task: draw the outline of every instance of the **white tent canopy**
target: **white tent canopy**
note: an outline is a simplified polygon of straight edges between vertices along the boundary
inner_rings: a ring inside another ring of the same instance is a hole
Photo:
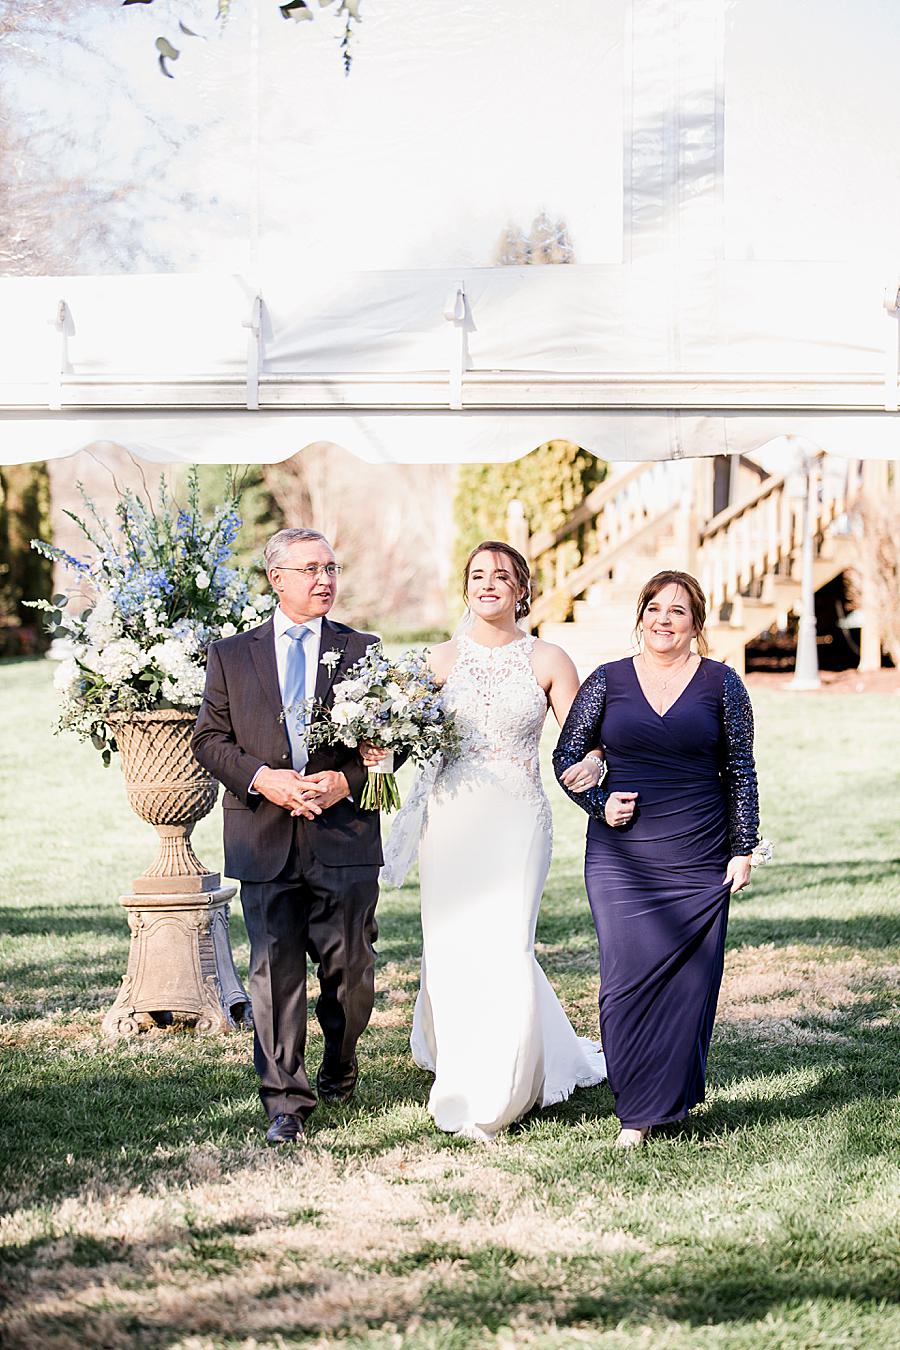
[[[371,463],[511,460],[551,437],[568,437],[607,459],[645,460],[757,450],[788,434],[850,457],[900,458],[898,399],[898,297],[900,189],[895,174],[866,177],[866,205],[802,170],[804,137],[817,146],[830,116],[833,70],[808,30],[787,31],[774,0],[638,0],[501,3],[430,9],[427,72],[410,60],[423,39],[408,5],[382,0],[370,45],[360,43],[352,76],[338,81],[321,46],[293,44],[289,60],[310,67],[313,84],[302,142],[279,159],[267,90],[277,87],[285,43],[269,6],[250,3],[216,59],[247,63],[242,97],[228,115],[249,127],[243,165],[250,198],[243,237],[209,249],[220,271],[0,279],[0,463],[57,457],[107,441],[150,459],[244,462],[282,460],[314,442],[336,442]],[[799,5],[839,47],[867,24],[866,58],[840,74],[866,91],[866,110],[832,142],[835,181],[894,143],[900,117],[900,94],[872,81],[891,78],[890,44],[900,42],[900,18],[865,0],[847,17],[835,6]],[[551,225],[564,219],[561,266],[481,265],[502,228],[542,211]],[[210,97],[211,75],[198,56],[177,87],[179,98]],[[752,82],[753,46],[778,21],[783,45]],[[791,118],[793,140],[787,149],[765,135],[778,108]],[[784,91],[778,66],[795,70],[799,45],[805,90]],[[776,220],[758,207],[774,179]],[[569,114],[542,133],[549,106]],[[353,242],[350,220],[371,225]],[[418,116],[391,117],[413,100]]]

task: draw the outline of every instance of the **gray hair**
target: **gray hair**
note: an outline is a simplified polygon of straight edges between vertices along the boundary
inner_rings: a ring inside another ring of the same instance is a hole
[[[269,539],[265,547],[264,556],[267,575],[275,567],[287,564],[290,556],[289,551],[292,545],[297,543],[319,541],[323,542],[330,547],[330,543],[324,535],[311,529],[296,527],[281,529]]]

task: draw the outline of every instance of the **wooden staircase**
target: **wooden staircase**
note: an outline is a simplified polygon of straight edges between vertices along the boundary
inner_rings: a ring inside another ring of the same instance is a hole
[[[697,575],[708,599],[710,655],[743,670],[746,645],[763,633],[786,628],[790,612],[798,613],[801,598],[800,565],[803,501],[793,494],[787,474],[758,475],[745,485],[739,499],[714,515],[703,507],[711,498],[708,460],[637,464],[599,485],[558,529],[526,536],[519,513],[511,513],[511,528],[518,522],[518,547],[524,544],[542,588],[530,615],[532,628],[570,653],[582,677],[600,663],[635,651],[636,599],[643,583],[656,571],[672,567]],[[836,461],[819,454],[813,466],[819,490],[814,494],[815,586],[818,590],[855,561],[847,513],[859,490],[860,462]],[[580,563],[571,567],[571,541],[577,541]]]

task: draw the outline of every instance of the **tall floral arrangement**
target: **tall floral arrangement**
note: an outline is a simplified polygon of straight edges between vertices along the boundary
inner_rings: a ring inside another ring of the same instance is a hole
[[[187,504],[180,508],[162,479],[156,506],[126,490],[116,508],[117,524],[110,526],[81,487],[85,515],[67,512],[93,548],[93,557],[80,559],[42,540],[32,540],[32,548],[75,573],[78,583],[71,593],[30,603],[45,612],[47,632],[70,643],[71,655],[60,663],[55,682],[61,701],[57,730],[71,730],[94,744],[107,764],[117,745],[110,717],[162,708],[197,709],[203,697],[207,649],[212,641],[257,625],[273,608],[273,597],[252,594],[247,571],[231,566],[233,546],[240,527],[239,489],[230,477],[224,503],[205,521],[201,513],[197,473],[192,469],[186,480]]]

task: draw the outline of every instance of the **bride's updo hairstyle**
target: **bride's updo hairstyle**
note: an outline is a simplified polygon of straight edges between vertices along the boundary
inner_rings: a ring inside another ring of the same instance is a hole
[[[672,585],[680,586],[687,595],[693,624],[693,628],[699,654],[706,657],[709,650],[708,642],[704,631],[707,611],[706,598],[697,580],[690,574],[673,570],[665,570],[659,572],[649,579],[642,589],[638,598],[634,636],[637,641],[647,605],[665,588]]]
[[[508,543],[489,539],[480,543],[472,549],[466,561],[463,573],[463,598],[468,604],[468,585],[469,569],[474,558],[481,552],[488,552],[502,555],[508,558],[517,588],[524,591],[524,595],[516,601],[515,615],[516,619],[524,618],[531,610],[531,576],[528,562],[522,554]]]

